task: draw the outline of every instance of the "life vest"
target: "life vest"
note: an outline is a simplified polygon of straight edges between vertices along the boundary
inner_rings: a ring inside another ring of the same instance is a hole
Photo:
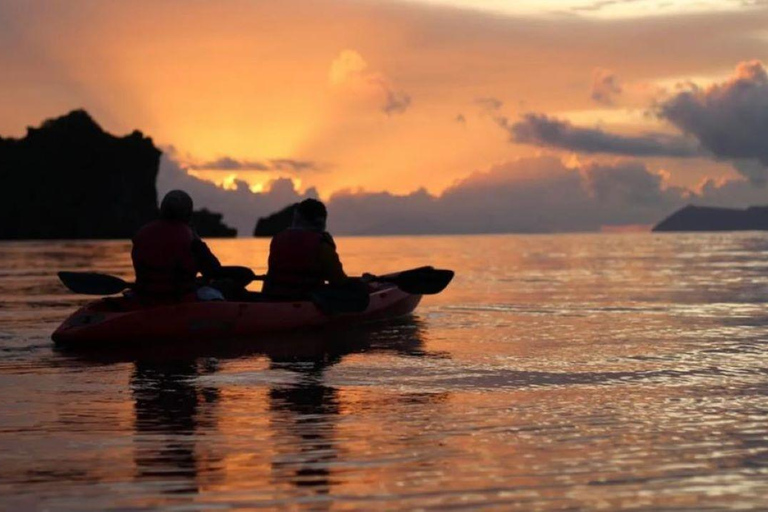
[[[141,295],[160,297],[179,298],[193,291],[195,286],[195,279],[198,269],[192,251],[192,246],[195,236],[191,228],[185,223],[175,221],[157,220],[142,227],[133,239],[132,259],[136,276],[136,291]]]
[[[282,295],[297,294],[309,291],[324,284],[325,279],[321,265],[320,256],[320,250],[323,243],[332,243],[330,237],[324,233],[305,229],[287,229],[275,235],[271,241],[267,277],[264,288],[265,293]]]

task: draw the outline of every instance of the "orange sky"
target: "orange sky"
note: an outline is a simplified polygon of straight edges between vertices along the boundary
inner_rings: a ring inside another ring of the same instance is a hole
[[[738,2],[675,2],[666,9],[642,0],[607,5],[588,1],[523,2],[440,0],[421,1],[319,0],[133,1],[129,2],[0,0],[0,41],[5,49],[0,61],[0,135],[22,135],[25,127],[82,106],[109,131],[123,134],[137,127],[152,137],[158,145],[173,146],[189,165],[224,159],[255,162],[285,159],[312,162],[312,169],[294,170],[283,167],[267,171],[199,170],[196,175],[219,182],[236,177],[247,180],[256,190],[274,177],[291,177],[303,188],[316,186],[324,198],[341,189],[385,190],[402,194],[424,187],[436,194],[473,173],[522,157],[552,153],[568,159],[571,153],[512,143],[492,117],[498,113],[512,119],[527,111],[542,112],[586,126],[598,126],[622,133],[670,130],[669,126],[644,114],[673,83],[688,79],[711,81],[727,76],[740,61],[767,57],[763,31],[768,15],[766,9],[740,7]],[[670,184],[693,187],[705,177],[736,177],[730,165],[709,159],[646,158],[650,170],[665,172]],[[591,85],[600,72],[614,74],[622,92],[607,103],[594,100]],[[482,99],[498,99],[504,104],[494,113]],[[601,155],[579,156],[599,160]]]

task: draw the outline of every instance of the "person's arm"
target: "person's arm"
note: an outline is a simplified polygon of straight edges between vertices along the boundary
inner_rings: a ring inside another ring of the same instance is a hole
[[[319,258],[323,276],[331,285],[340,284],[348,279],[336,250],[335,244],[330,234],[325,232],[323,242],[320,248]]]
[[[217,277],[221,273],[222,265],[206,244],[200,238],[196,237],[192,243],[191,249],[198,269],[204,277],[209,279]]]

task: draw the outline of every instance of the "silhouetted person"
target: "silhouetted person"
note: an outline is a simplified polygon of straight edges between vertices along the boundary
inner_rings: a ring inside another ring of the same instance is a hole
[[[315,199],[306,199],[298,204],[294,210],[294,217],[291,227],[275,235],[271,241],[267,277],[263,290],[267,294],[281,296],[301,296],[325,284],[338,285],[344,284],[348,279],[343,269],[332,236],[326,231],[327,209],[323,203]]]
[[[133,239],[132,260],[136,275],[136,283],[135,290],[140,298],[164,301],[196,301],[196,275],[201,272],[205,278],[215,278],[221,274],[222,266],[216,257],[190,226],[193,209],[193,201],[188,194],[180,190],[174,190],[167,193],[161,202],[159,219],[151,222],[140,229]],[[220,293],[207,287],[202,291],[210,296],[201,298],[223,298]]]

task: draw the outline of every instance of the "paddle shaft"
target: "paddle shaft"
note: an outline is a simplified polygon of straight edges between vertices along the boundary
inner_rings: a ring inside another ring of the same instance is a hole
[[[352,278],[351,281],[365,282],[374,281],[392,283],[408,293],[415,294],[435,294],[443,290],[453,278],[454,273],[449,270],[442,270],[429,267],[421,267],[390,275],[378,276],[366,274],[361,278]],[[59,272],[59,278],[66,287],[75,293],[95,295],[110,295],[119,293],[127,288],[131,288],[136,285],[112,275],[89,272]],[[250,282],[267,280],[267,275],[256,275],[248,267],[224,267],[217,277],[221,279],[231,279],[244,287]]]

